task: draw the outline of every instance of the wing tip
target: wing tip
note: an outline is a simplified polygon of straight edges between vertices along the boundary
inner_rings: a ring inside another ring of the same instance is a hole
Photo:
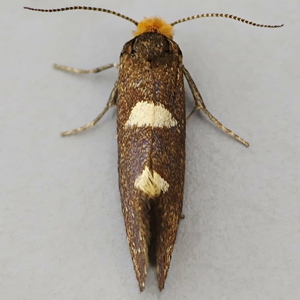
[[[145,288],[145,283],[147,275],[148,267],[148,261],[147,252],[145,253],[134,253],[134,255],[132,257],[134,268],[140,291],[141,292],[143,292]]]
[[[138,280],[140,292],[143,292],[145,289],[145,280],[141,280],[141,281]]]
[[[158,287],[161,292],[164,288],[165,283],[170,265],[171,259],[171,255],[166,255],[161,258],[162,259],[157,260],[157,273]]]

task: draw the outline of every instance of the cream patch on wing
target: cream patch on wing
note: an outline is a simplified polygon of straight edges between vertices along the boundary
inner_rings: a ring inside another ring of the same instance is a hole
[[[177,125],[177,121],[173,117],[171,113],[161,104],[155,105],[154,103],[150,103],[145,101],[141,101],[134,106],[126,123],[125,122],[125,127],[136,126],[140,127],[142,126],[161,127],[165,127],[169,128]]]
[[[146,166],[142,173],[135,181],[134,186],[139,189],[146,193],[149,197],[154,198],[158,196],[162,193],[168,192],[169,186],[168,182],[164,179],[156,172],[153,169],[152,173],[147,166]]]

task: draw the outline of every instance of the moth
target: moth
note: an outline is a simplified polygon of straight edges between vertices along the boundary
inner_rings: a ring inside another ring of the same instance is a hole
[[[110,64],[90,70],[81,70],[60,65],[53,65],[58,69],[81,74],[86,73],[97,73],[110,68],[115,67],[119,69],[119,74],[104,110],[91,122],[79,128],[61,133],[65,136],[77,133],[94,126],[112,106],[117,106],[118,171],[119,175],[119,186],[126,232],[134,268],[140,291],[144,291],[149,261],[149,255],[154,258],[157,270],[158,288],[163,289],[169,268],[179,223],[182,216],[183,194],[184,188],[186,120],[184,78],[186,79],[194,97],[195,105],[189,117],[197,110],[205,113],[215,125],[245,146],[250,146],[247,142],[222,124],[208,111],[200,94],[190,74],[183,64],[182,54],[179,46],[173,39],[173,29],[174,25],[191,20],[208,17],[223,17],[239,21],[253,26],[273,28],[281,27],[284,25],[268,25],[258,24],[232,15],[219,13],[210,13],[195,15],[170,23],[156,17],[146,18],[139,22],[121,14],[107,9],[80,6],[55,9],[37,9],[25,7],[25,9],[44,12],[56,12],[82,9],[109,13],[129,21],[137,26],[134,37],[123,46],[119,63]]]

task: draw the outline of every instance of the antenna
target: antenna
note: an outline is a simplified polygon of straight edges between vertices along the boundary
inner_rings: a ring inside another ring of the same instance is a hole
[[[39,9],[28,7],[24,7],[24,9],[33,10],[31,11],[48,12],[58,12],[72,10],[86,10],[103,12],[107,13],[112,14],[119,17],[129,21],[136,25],[137,27],[138,23],[138,22],[128,17],[117,12],[102,8],[89,7],[83,6],[72,6],[74,7],[69,7],[54,9]]]
[[[170,24],[171,26],[188,21],[200,18],[211,17],[222,17],[231,19],[248,24],[253,26],[271,28],[276,28],[284,26],[284,24],[278,25],[267,25],[255,23],[239,17],[233,15],[220,13],[208,13],[204,14],[200,14],[192,16],[186,18],[180,19]]]

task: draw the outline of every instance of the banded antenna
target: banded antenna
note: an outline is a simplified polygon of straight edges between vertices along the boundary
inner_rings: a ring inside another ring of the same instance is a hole
[[[172,26],[188,21],[197,19],[201,18],[212,17],[222,17],[231,19],[248,24],[253,26],[271,28],[276,28],[284,26],[284,24],[278,25],[266,25],[252,22],[234,15],[219,13],[208,13],[204,14],[200,14],[180,19],[170,24]],[[39,9],[28,7],[24,7],[24,9],[33,10],[31,11],[48,12],[58,12],[72,10],[86,10],[103,12],[111,14],[119,17],[129,21],[136,25],[136,26],[140,23],[128,17],[117,12],[102,8],[89,7],[85,6],[72,6],[74,7],[69,7],[54,9]]]
[[[136,25],[137,27],[138,23],[138,22],[128,17],[117,12],[102,8],[89,7],[85,6],[72,6],[74,7],[69,7],[54,9],[39,9],[28,7],[24,7],[24,9],[26,9],[34,11],[45,12],[58,12],[72,10],[86,10],[103,12],[111,14],[119,17],[129,21]]]
[[[178,20],[170,24],[171,26],[188,21],[200,18],[211,17],[222,17],[231,19],[248,24],[253,26],[262,27],[272,28],[276,28],[284,26],[284,24],[278,25],[267,25],[255,23],[239,17],[233,15],[220,13],[207,13],[205,14],[200,14]]]

